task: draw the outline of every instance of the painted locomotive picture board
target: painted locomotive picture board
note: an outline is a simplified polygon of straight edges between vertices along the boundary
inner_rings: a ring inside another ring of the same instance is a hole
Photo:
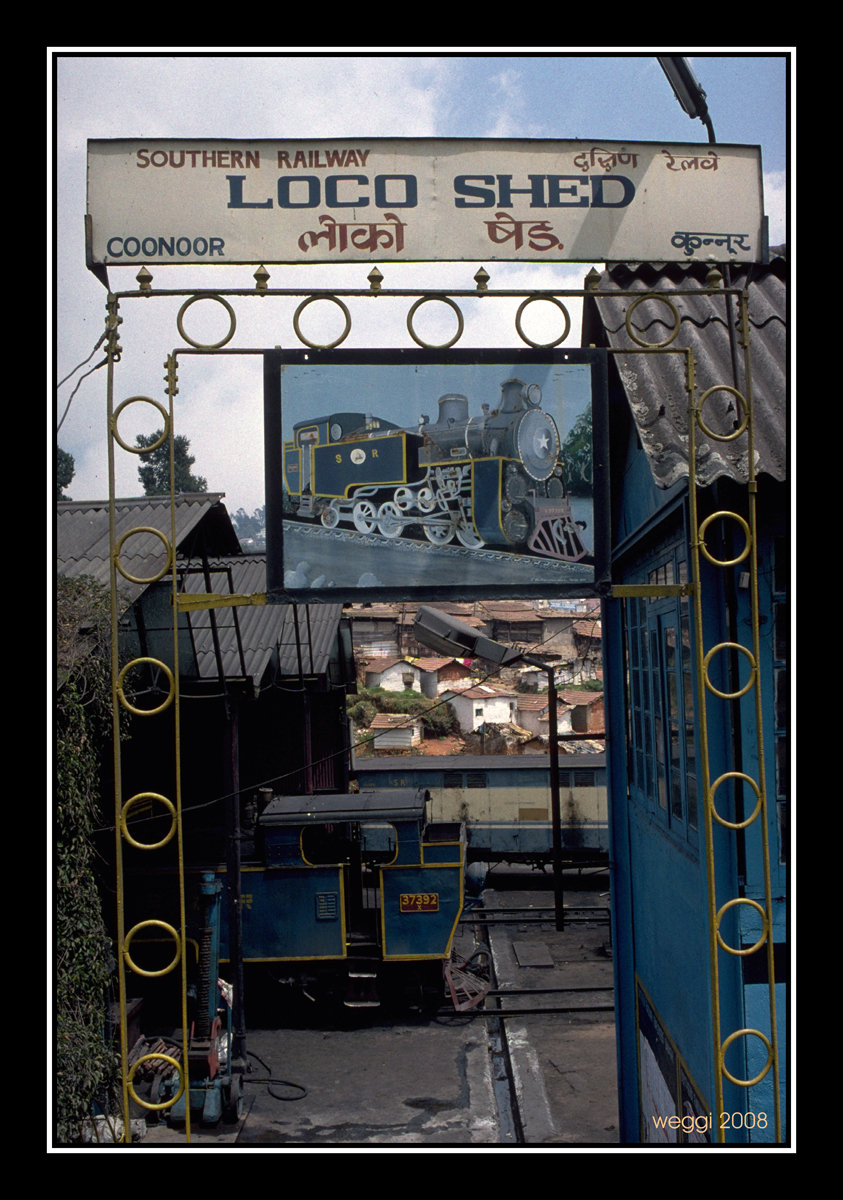
[[[575,350],[478,351],[310,351],[270,354],[266,372],[275,372],[265,393],[268,596],[271,602],[324,598],[354,600],[376,592],[380,598],[562,597],[595,594],[606,574],[607,512],[604,478],[606,427],[605,362],[600,352]]]

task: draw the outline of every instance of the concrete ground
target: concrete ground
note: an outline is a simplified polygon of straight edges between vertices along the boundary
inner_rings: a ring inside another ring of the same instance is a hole
[[[572,907],[576,905],[608,906],[597,876],[591,889],[565,888],[565,927],[558,931],[552,918],[553,894],[533,872],[509,879],[515,890],[484,892],[485,933],[492,952],[498,997],[486,1000],[486,1010],[529,1008],[530,1013],[500,1018],[455,1013],[434,1017],[381,1013],[354,1026],[330,1020],[248,1030],[247,1043],[252,1070],[246,1078],[243,1118],[235,1124],[205,1128],[193,1120],[188,1145],[184,1129],[171,1129],[165,1122],[149,1128],[141,1145],[149,1149],[357,1149],[429,1150],[512,1147],[608,1147],[619,1142],[614,1018],[611,1006],[612,964],[609,926]],[[475,926],[466,921],[460,930],[458,951],[468,958],[476,943]],[[507,1056],[517,1102],[508,1115],[502,1093]],[[515,996],[520,989],[549,989],[538,996]],[[540,1007],[571,1008],[580,1011],[536,1013]],[[496,1039],[499,1028],[506,1030],[502,1045]]]

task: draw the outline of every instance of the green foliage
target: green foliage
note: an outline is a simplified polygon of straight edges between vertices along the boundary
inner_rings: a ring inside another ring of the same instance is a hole
[[[115,1089],[119,1073],[115,1055],[106,1038],[106,1006],[113,968],[113,952],[107,935],[96,881],[93,830],[100,817],[101,749],[108,745],[110,699],[109,618],[108,594],[91,579],[58,580],[56,620],[57,677],[54,836],[56,1049],[54,1090],[57,1140],[63,1144],[76,1143],[94,1102],[105,1102]]]
[[[170,450],[169,441],[165,439],[163,443],[155,449],[139,454],[140,464],[137,471],[146,496],[168,495],[170,491]],[[190,440],[183,435],[176,435],[173,439],[173,467],[174,487],[175,493],[203,493],[207,491],[207,480],[203,477],[193,476],[190,469],[196,460],[189,453]],[[161,439],[163,431],[159,430],[149,435],[137,435],[136,444],[140,448],[153,446]]]
[[[569,493],[576,494],[590,491],[593,483],[593,466],[592,443],[593,438],[591,409],[578,417],[561,450],[565,475],[565,486]]]
[[[259,534],[264,530],[266,521],[265,514],[265,506],[260,506],[250,515],[241,506],[235,513],[231,514],[231,520],[238,537],[241,541],[245,539],[257,539]]]
[[[359,690],[356,702],[348,708],[348,715],[358,727],[368,727],[377,713],[400,713],[420,718],[424,735],[431,738],[441,738],[449,735],[457,729],[457,722],[454,710],[450,704],[428,698],[415,691],[392,692],[379,687]]]
[[[72,499],[65,494],[65,489],[70,485],[75,473],[75,462],[73,456],[60,448],[57,448],[56,457],[56,500],[67,500]]]

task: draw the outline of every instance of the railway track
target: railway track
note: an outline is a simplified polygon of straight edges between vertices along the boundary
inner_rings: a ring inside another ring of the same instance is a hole
[[[585,1036],[593,1034],[595,1021],[601,1029],[614,1026],[614,986],[610,959],[602,955],[606,927],[611,923],[609,906],[586,902],[565,904],[565,930],[557,931],[555,906],[508,903],[499,894],[489,906],[478,907],[465,915],[488,964],[488,983],[482,1001],[465,1011],[472,1021],[486,1021],[501,1143],[521,1145],[567,1138],[567,1131],[555,1097],[549,1099],[556,1073],[567,1079],[578,1028],[590,1027]],[[516,944],[509,940],[518,933],[518,946],[546,950],[545,938],[553,944],[553,954],[537,955],[536,961],[547,963],[533,975],[535,982],[519,983]]]

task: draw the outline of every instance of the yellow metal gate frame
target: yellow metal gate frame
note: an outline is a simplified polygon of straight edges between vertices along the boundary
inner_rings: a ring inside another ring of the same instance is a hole
[[[582,289],[544,291],[501,289],[489,291],[489,276],[482,268],[475,276],[475,290],[382,289],[383,276],[375,267],[368,276],[369,289],[318,291],[269,288],[269,273],[262,267],[255,272],[255,288],[214,290],[152,290],[152,275],[143,267],[137,276],[138,290],[108,294],[106,328],[114,752],[119,1010],[124,1115],[123,1141],[130,1141],[129,1099],[148,1109],[169,1109],[189,1088],[186,1057],[187,1031],[185,897],[182,832],[178,673],[159,660],[136,659],[120,668],[118,657],[118,575],[145,585],[172,576],[173,662],[177,664],[179,612],[205,607],[266,603],[266,596],[181,595],[177,590],[173,449],[178,353],[220,354],[233,336],[237,325],[232,298],[303,297],[292,320],[298,341],[314,349],[332,349],[343,342],[352,328],[347,298],[414,299],[405,321],[411,339],[424,349],[441,350],[456,344],[465,324],[457,300],[521,299],[515,317],[515,332],[530,348],[550,349],[563,343],[572,326],[565,300],[601,295],[593,271]],[[689,487],[691,508],[693,581],[690,585],[613,587],[613,596],[685,594],[692,596],[695,612],[699,720],[705,808],[716,1108],[722,1112],[723,1078],[748,1089],[774,1071],[776,1141],[781,1139],[774,985],[771,884],[762,735],[754,459],[749,326],[744,292],[724,288],[718,274],[709,279],[711,293],[735,296],[740,312],[740,333],[749,385],[746,397],[727,384],[711,388],[696,399],[694,356],[690,350],[672,346],[681,325],[673,300],[683,292],[627,293],[613,289],[605,296],[633,298],[626,315],[626,329],[637,349],[612,350],[608,353],[684,354],[689,405]],[[115,537],[115,456],[117,449],[138,455],[141,451],[121,437],[117,421],[129,406],[136,403],[151,404],[164,419],[164,433],[155,448],[166,440],[170,450],[170,537],[140,527]],[[119,338],[120,303],[153,297],[185,296],[177,317],[178,332],[190,348],[173,351],[167,358],[167,406],[148,396],[131,396],[115,406],[114,369],[122,354]],[[180,971],[184,1061],[159,1053],[149,1054],[129,1068],[126,1013],[128,971],[144,975]],[[172,706],[174,710],[175,772],[173,796],[143,791],[123,801],[119,720],[120,707],[150,721]],[[717,441],[746,435],[749,445],[748,520],[728,511],[697,520],[696,428]],[[153,854],[175,838],[178,855],[178,928],[152,917],[126,931],[123,843]],[[749,566],[752,603],[752,647],[725,642],[703,651],[701,556],[724,570],[745,558]],[[708,695],[727,702],[754,688],[759,776],[756,781],[736,771],[711,781],[706,706]],[[722,1036],[718,955],[746,955],[767,950],[771,1036],[755,1029],[736,1029]],[[718,909],[712,837],[715,823],[736,832],[759,820],[763,845],[765,905],[744,897],[732,897]],[[120,561],[121,548],[132,532],[152,532],[162,539],[165,562],[154,577],[139,579],[128,574]],[[178,1095],[163,1103],[151,1104],[138,1097],[132,1083],[137,1068],[148,1059],[163,1060],[179,1071]],[[214,344],[200,344],[185,334],[184,317],[190,306],[206,298],[221,304],[231,319],[228,333]],[[735,695],[718,692],[709,681],[708,667],[712,657],[725,648],[744,653],[752,668],[749,683]],[[169,683],[166,699],[153,710],[136,709],[127,696],[126,678],[133,666],[156,665]],[[667,303],[675,317],[675,329],[664,342],[646,344],[634,330],[630,321],[636,307],[646,299]],[[747,904],[762,914],[763,933],[750,949],[728,947],[719,931],[726,911]],[[725,1052],[734,1041],[752,1036],[760,1038],[768,1051],[766,1067],[754,1079],[737,1079],[725,1067]],[[330,343],[312,342],[301,331],[303,310],[320,299],[336,305],[344,316],[344,330]],[[745,532],[746,546],[740,559],[720,563],[707,551],[704,534],[714,519],[735,520]],[[758,799],[753,813],[743,823],[728,822],[716,811],[716,792],[732,776],[749,784]],[[139,843],[129,832],[128,815],[140,802],[160,804],[172,819],[169,833],[156,844]],[[422,304],[439,301],[454,312],[457,322],[457,333],[443,344],[431,345],[417,333],[414,320]],[[167,936],[175,947],[171,963],[157,972],[144,971],[131,956],[132,939],[152,930]],[[743,416],[740,428],[723,439],[706,426],[703,411],[711,394],[723,389],[737,401]],[[524,315],[529,304],[546,300],[562,314],[562,335],[549,343],[533,341],[523,330]],[[186,1102],[185,1138],[190,1142],[190,1104]],[[259,350],[238,349],[229,353],[263,353]],[[708,291],[694,288],[696,298]]]
[[[692,583],[688,585],[617,585],[611,590],[614,597],[683,594],[693,599],[699,742],[704,808],[711,996],[715,1102],[717,1141],[725,1142],[725,1131],[718,1116],[724,1112],[724,1079],[746,1090],[760,1083],[772,1070],[775,1142],[782,1137],[775,985],[772,895],[767,792],[765,777],[760,659],[755,451],[749,325],[746,292],[724,288],[720,272],[715,268],[708,275],[709,294],[734,298],[738,308],[738,335],[744,358],[746,395],[730,384],[714,384],[698,396],[695,359],[691,349],[671,348],[682,324],[672,297],[681,295],[680,288],[672,293],[628,293],[636,297],[625,314],[626,333],[640,348],[609,351],[617,354],[674,353],[685,357],[685,385],[688,396],[688,453]],[[715,512],[700,520],[698,511],[697,430],[718,443],[746,437],[748,520],[731,509]],[[723,571],[745,561],[748,565],[752,646],[723,641],[705,649],[703,625],[704,594],[702,579],[701,558]],[[707,708],[708,696],[724,702],[735,700],[753,691],[758,779],[738,771],[727,772],[712,781]],[[723,1036],[720,991],[720,954],[743,957],[765,952],[770,1034],[751,1028],[734,1029]],[[763,869],[764,905],[749,897],[733,896],[718,907],[716,867],[713,842],[716,824],[737,833],[758,822]],[[667,304],[674,321],[673,329],[662,342],[647,344],[633,328],[632,316],[638,304],[648,300]],[[742,905],[753,909],[762,919],[762,934],[751,947],[735,948],[725,941],[719,929],[727,912]],[[709,677],[709,664],[722,651],[741,652],[750,665],[750,677],[741,689],[728,694],[716,688]],[[760,1040],[767,1054],[765,1065],[753,1078],[738,1078],[726,1067],[725,1056],[731,1044],[754,1036]],[[716,796],[719,787],[731,779],[748,784],[756,796],[753,811],[742,821],[729,821],[717,811]],[[718,561],[706,546],[706,531],[716,520],[734,521],[744,533],[745,543],[738,557]],[[726,435],[717,434],[705,423],[704,412],[707,402],[720,391],[734,399],[741,417],[736,428]]]

